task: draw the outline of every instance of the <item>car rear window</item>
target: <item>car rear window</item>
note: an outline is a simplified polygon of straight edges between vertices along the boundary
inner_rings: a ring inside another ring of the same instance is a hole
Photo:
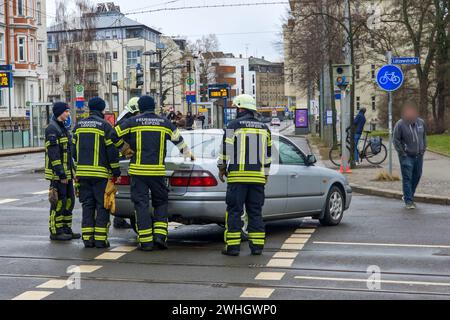
[[[195,158],[217,158],[220,150],[220,145],[222,141],[222,134],[200,133],[187,133],[186,131],[182,131],[181,133],[186,143],[191,149],[194,154]],[[181,156],[178,149],[173,143],[169,142],[167,144],[167,157],[176,157]]]

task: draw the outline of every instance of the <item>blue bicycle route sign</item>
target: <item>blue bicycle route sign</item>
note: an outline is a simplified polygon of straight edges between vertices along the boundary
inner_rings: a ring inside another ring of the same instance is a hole
[[[404,76],[402,70],[398,67],[394,65],[385,65],[378,71],[377,78],[377,82],[380,88],[384,90],[389,92],[394,91],[400,88],[404,80]]]

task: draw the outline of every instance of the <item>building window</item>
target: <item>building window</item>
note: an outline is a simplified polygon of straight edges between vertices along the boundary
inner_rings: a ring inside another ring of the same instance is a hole
[[[358,95],[356,98],[356,109],[359,110],[360,110],[360,98]]]
[[[141,53],[140,50],[130,50],[132,51],[127,51],[127,65],[130,66],[134,66],[138,64],[140,60]]]
[[[107,59],[105,60],[110,60],[111,58],[111,53],[110,52],[106,52],[105,58]]]
[[[34,62],[35,60],[35,46],[34,48],[35,43],[33,38],[30,38],[30,44],[29,53],[30,57],[29,60],[30,62]]]
[[[112,81],[115,82],[113,81],[118,81],[118,72],[113,72],[112,75]]]
[[[112,31],[112,37],[113,39],[117,39],[117,31],[118,30],[114,29]]]
[[[55,76],[55,79],[54,79],[57,84],[58,82],[59,84],[60,80],[59,76]]]
[[[18,53],[19,61],[21,61],[22,62],[26,60],[26,50],[25,46],[26,38],[24,37],[18,37],[18,49],[19,55]]]
[[[55,55],[54,57],[55,59],[55,63],[59,63],[60,62],[59,57],[59,55]]]
[[[53,62],[53,56],[52,55],[48,55],[48,62],[51,63]]]
[[[360,78],[360,66],[358,65],[356,65],[355,70],[355,76],[358,81]]]
[[[371,78],[374,79],[375,79],[375,65],[371,65]]]
[[[5,49],[4,40],[4,34],[2,33],[0,33],[0,59],[3,60],[5,59],[5,55],[4,50],[5,52],[4,47]]]
[[[19,16],[23,16],[24,14],[24,0],[17,0],[17,13]]]
[[[113,54],[113,58],[115,61],[116,59],[117,61],[118,55],[117,51],[114,51]]]
[[[41,17],[41,3],[39,0],[36,4],[36,8],[37,20],[37,24],[40,25],[42,24]]]
[[[374,96],[372,96],[372,111],[376,111],[376,97]]]
[[[43,65],[42,64],[42,44],[38,44],[37,49],[37,61],[39,66]]]
[[[33,4],[32,0],[28,0],[27,5],[27,15],[28,17],[32,17],[33,15]]]

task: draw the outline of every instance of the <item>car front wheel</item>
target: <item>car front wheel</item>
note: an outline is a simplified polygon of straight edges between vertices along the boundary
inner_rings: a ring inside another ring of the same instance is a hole
[[[333,226],[338,225],[341,221],[343,217],[344,209],[345,206],[344,201],[344,197],[341,189],[336,186],[333,186],[328,193],[325,211],[324,217],[319,220],[322,225],[327,226]]]

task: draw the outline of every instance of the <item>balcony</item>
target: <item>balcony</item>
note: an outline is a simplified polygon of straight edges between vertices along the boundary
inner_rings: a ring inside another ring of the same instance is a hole
[[[47,45],[47,50],[50,51],[55,51],[59,50],[59,46],[57,42],[48,42]]]
[[[232,66],[217,66],[216,69],[216,73],[219,74],[232,74],[236,73],[236,67]]]

